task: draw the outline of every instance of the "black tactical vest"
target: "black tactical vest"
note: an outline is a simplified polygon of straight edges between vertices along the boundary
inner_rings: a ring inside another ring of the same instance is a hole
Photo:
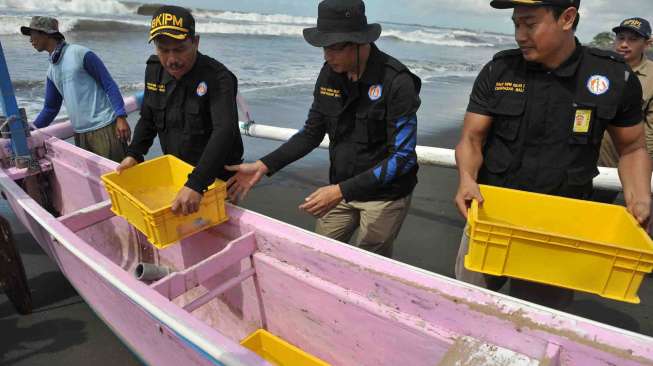
[[[389,124],[394,122],[387,119],[388,105],[392,102],[390,91],[395,77],[401,73],[408,73],[413,79],[417,94],[421,90],[421,80],[409,71],[402,63],[373,46],[364,76],[358,83],[347,82],[346,76],[329,71],[322,73],[315,90],[316,103],[314,107],[323,114],[327,124],[327,130],[330,141],[330,183],[336,184],[369,170],[388,157],[393,142],[389,140]],[[417,182],[418,165],[416,165],[407,173],[402,175],[392,182],[378,187],[360,200],[392,200],[404,197],[412,192]]]
[[[479,173],[479,183],[575,198],[586,198],[592,193],[592,179],[598,174],[597,163],[602,137],[608,124],[615,118],[629,74],[626,64],[612,53],[578,46],[576,63],[565,66],[565,73],[557,74],[527,63],[519,50],[504,51],[496,55],[491,70],[491,85],[494,89],[489,108],[493,118],[492,127],[483,149],[484,163]]]
[[[210,102],[208,96],[208,90],[203,91],[202,88],[208,88],[206,81],[209,77],[214,78],[217,73],[227,72],[235,79],[232,73],[220,63],[202,54],[198,54],[198,58],[193,69],[180,80],[175,80],[169,74],[165,73],[158,57],[153,55],[147,62],[145,79],[146,85],[143,103],[152,110],[152,117],[161,145],[164,154],[171,154],[194,166],[198,163],[210,139],[213,128],[210,112]],[[239,145],[234,147],[230,157],[226,159],[226,164],[237,164],[241,162],[242,146],[236,124],[232,132],[238,139]],[[224,180],[231,175],[221,167],[215,176]]]

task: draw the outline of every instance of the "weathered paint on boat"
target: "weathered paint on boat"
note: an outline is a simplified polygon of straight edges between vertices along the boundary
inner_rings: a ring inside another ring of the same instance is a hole
[[[384,258],[238,207],[228,206],[229,222],[196,235],[164,250],[156,250],[127,222],[111,213],[99,176],[116,168],[115,163],[80,149],[51,135],[65,137],[69,127],[62,123],[33,134],[32,146],[43,145],[42,173],[50,182],[49,200],[59,214],[53,217],[14,181],[30,173],[15,168],[0,170],[0,188],[18,217],[92,308],[141,359],[153,365],[266,365],[265,361],[239,345],[239,341],[260,327],[334,365],[444,365],[460,363],[466,365],[653,365],[653,339],[514,299]],[[172,267],[176,272],[150,285],[136,280],[130,273],[140,261]]]

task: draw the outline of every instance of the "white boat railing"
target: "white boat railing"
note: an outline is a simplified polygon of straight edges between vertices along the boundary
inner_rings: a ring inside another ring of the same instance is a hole
[[[284,128],[250,122],[240,122],[240,131],[242,135],[258,138],[281,141],[286,141],[299,131],[295,129]],[[455,153],[453,149],[448,149],[424,146],[416,146],[418,162],[425,166],[432,166],[448,168],[456,168]],[[62,139],[70,138],[74,133],[68,121],[57,123],[45,128],[32,132],[33,143],[37,143],[52,136]],[[616,168],[607,168],[599,167],[600,174],[594,180],[594,187],[614,191],[621,191],[622,187]],[[142,95],[136,95],[125,98],[125,109],[129,113],[139,110],[142,97]],[[8,140],[0,139],[0,157],[11,154]],[[328,136],[321,143],[320,148],[327,149],[329,144]]]
[[[298,132],[298,130],[278,127],[249,122],[240,122],[240,130],[242,135],[272,140],[283,141],[287,141],[291,137]],[[417,146],[418,163],[424,165],[456,169],[455,153],[454,150],[424,146]],[[609,168],[599,167],[600,174],[594,180],[594,186],[597,188],[614,191],[621,191],[622,187],[616,168]],[[329,144],[329,140],[327,136],[321,143],[320,148],[327,149]]]

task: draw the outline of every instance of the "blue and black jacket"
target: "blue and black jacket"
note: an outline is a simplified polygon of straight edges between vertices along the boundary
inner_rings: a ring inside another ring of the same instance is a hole
[[[319,145],[327,132],[330,140],[330,184],[339,184],[345,200],[356,201],[396,200],[411,194],[417,182],[418,167],[416,154],[417,124],[416,114],[420,104],[419,94],[422,81],[397,60],[382,52],[373,44],[365,71],[358,82],[352,82],[343,74],[335,73],[326,63],[322,69],[315,87],[313,104],[304,127],[284,145],[262,159],[272,174],[307,154]]]

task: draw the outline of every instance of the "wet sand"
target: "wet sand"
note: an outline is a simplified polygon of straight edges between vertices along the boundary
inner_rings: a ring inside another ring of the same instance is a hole
[[[24,229],[19,224],[3,202],[0,213],[11,219],[29,279],[35,304],[35,313],[28,316],[17,315],[4,295],[0,295],[0,365],[72,365],[91,364],[95,366],[114,365],[139,365],[140,363],[110,330],[98,319]],[[452,276],[458,245],[464,222],[451,202],[457,186],[456,170],[421,166],[419,174],[419,183],[414,193],[413,202],[405,223],[395,243],[395,259],[422,268],[447,276]],[[271,178],[265,178],[241,205],[247,208],[312,231],[315,219],[297,210],[297,206],[318,187],[327,184],[327,151],[320,150],[293,164]],[[653,337],[653,322],[651,318],[653,303],[653,284],[648,277],[640,289],[641,305],[634,305],[603,299],[592,295],[578,294],[570,312],[593,320],[648,335]],[[458,129],[449,129],[430,136],[420,137],[418,144],[452,148],[457,141]],[[280,143],[246,138],[246,159],[251,161],[274,149]]]

